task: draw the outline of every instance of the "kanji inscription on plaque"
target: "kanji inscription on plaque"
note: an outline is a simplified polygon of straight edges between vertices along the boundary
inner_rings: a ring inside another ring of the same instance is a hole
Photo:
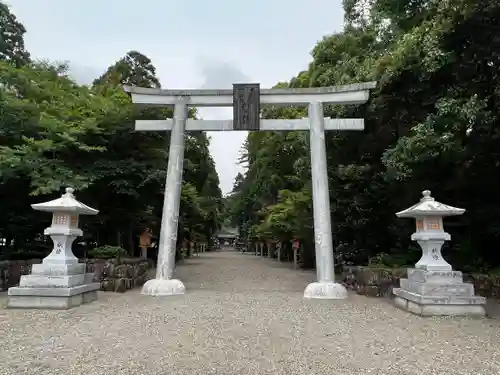
[[[254,130],[259,130],[260,120],[260,84],[255,84],[233,84],[233,130],[245,130],[249,131]]]

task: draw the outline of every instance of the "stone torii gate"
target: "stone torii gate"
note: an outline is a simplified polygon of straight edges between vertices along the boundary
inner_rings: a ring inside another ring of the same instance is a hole
[[[369,98],[369,90],[376,87],[376,81],[356,84],[330,87],[291,89],[260,89],[260,84],[234,84],[233,89],[221,90],[204,89],[200,90],[167,90],[124,86],[124,90],[130,94],[134,104],[145,106],[174,106],[174,119],[158,120],[136,120],[135,130],[139,131],[171,131],[168,167],[165,189],[156,278],[148,281],[144,284],[141,293],[146,295],[157,296],[184,294],[186,289],[181,281],[173,278],[174,270],[184,153],[185,131],[289,131],[310,130],[314,223],[317,281],[308,285],[304,292],[304,298],[341,299],[347,297],[347,291],[341,284],[335,283],[332,234],[326,157],[325,130],[364,130],[364,119],[338,119],[324,118],[323,104],[348,105],[365,103]],[[308,106],[308,119],[286,119],[270,120],[260,119],[261,105],[276,106],[283,105]],[[188,119],[188,107],[233,107],[233,120],[202,120]]]

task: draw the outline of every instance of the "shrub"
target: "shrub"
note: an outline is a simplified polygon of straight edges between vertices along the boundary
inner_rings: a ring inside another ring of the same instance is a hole
[[[126,255],[126,251],[122,248],[117,246],[104,245],[104,246],[97,247],[93,249],[88,251],[88,254],[89,258],[96,258],[105,259],[118,258],[122,257]]]

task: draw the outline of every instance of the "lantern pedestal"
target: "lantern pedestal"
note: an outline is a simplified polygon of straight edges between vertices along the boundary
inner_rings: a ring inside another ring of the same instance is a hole
[[[474,295],[474,285],[463,282],[463,277],[462,272],[458,271],[444,270],[440,271],[436,270],[429,270],[412,268],[407,270],[408,278],[400,280],[400,288],[394,288],[393,293],[395,296],[394,302],[397,307],[421,316],[467,316],[484,317],[486,298]]]
[[[42,264],[33,264],[31,274],[21,276],[19,287],[11,287],[8,291],[8,302],[7,307],[12,308],[67,309],[97,300],[97,292],[100,288],[100,283],[93,283],[93,273],[86,273],[86,264],[78,263],[78,259],[74,256],[71,250],[71,244],[77,236],[53,235],[51,237],[54,243],[54,250],[43,260]]]
[[[100,288],[100,283],[93,282],[93,273],[86,273],[86,264],[78,262],[72,251],[71,245],[77,237],[84,233],[77,227],[78,221],[78,214],[96,214],[97,210],[92,209],[75,200],[72,194],[73,189],[68,188],[62,197],[54,201],[33,205],[33,208],[54,213],[51,227],[45,229],[44,234],[50,236],[54,245],[52,252],[43,260],[42,264],[33,264],[31,274],[21,276],[19,286],[9,288],[7,307],[12,308],[66,309],[97,300],[97,292]]]
[[[451,239],[451,235],[443,230],[443,217],[463,214],[465,210],[440,203],[431,197],[431,192],[427,190],[422,192],[423,197],[416,205],[395,214],[399,217],[416,219],[416,231],[411,237],[412,241],[417,241],[422,250],[422,258],[415,264],[415,268],[407,269],[408,278],[400,280],[400,288],[394,288],[393,293],[395,297],[394,303],[397,307],[421,316],[464,316],[485,317],[485,297],[475,296],[474,285],[463,282],[462,272],[452,270],[452,266],[444,260],[441,254],[441,248],[445,242]]]

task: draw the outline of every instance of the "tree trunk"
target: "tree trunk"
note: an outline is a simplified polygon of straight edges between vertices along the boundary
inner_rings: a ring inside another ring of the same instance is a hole
[[[116,233],[116,246],[120,247],[122,246],[121,241],[121,234],[119,230],[117,230]]]
[[[136,250],[134,243],[133,232],[133,227],[134,229],[133,222],[131,221],[129,222],[128,239],[128,247],[127,252],[133,256],[135,256]]]

